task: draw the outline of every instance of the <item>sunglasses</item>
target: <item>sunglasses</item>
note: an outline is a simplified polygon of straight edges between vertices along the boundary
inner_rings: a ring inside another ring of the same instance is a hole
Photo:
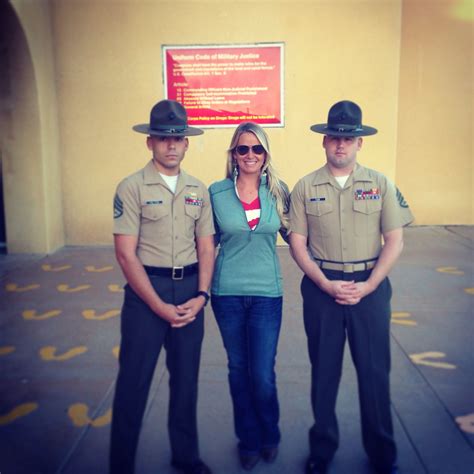
[[[243,156],[249,153],[251,147],[253,153],[257,155],[261,155],[261,154],[265,153],[265,149],[262,145],[258,144],[260,145],[254,145],[250,147],[246,145],[240,145],[236,147],[234,149],[237,153],[239,155]]]

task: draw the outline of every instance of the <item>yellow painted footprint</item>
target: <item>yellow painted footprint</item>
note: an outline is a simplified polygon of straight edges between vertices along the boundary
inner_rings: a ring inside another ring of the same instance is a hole
[[[0,427],[11,423],[17,419],[25,416],[35,411],[38,407],[37,403],[32,402],[30,403],[25,403],[17,406],[8,413],[0,416]]]
[[[57,287],[58,291],[68,293],[74,293],[84,291],[90,288],[92,286],[90,285],[80,285],[76,287],[71,287],[67,284],[59,284]]]
[[[474,295],[474,287],[470,288],[465,288],[464,291],[468,294]]]
[[[413,320],[409,319],[404,319],[411,317],[411,313],[407,312],[392,312],[392,315],[391,322],[396,324],[410,326],[416,326],[417,322]]]
[[[455,275],[464,275],[464,272],[458,269],[457,267],[453,266],[448,266],[444,267],[439,267],[435,270],[441,273],[445,273]]]
[[[33,284],[21,287],[22,286],[19,286],[15,283],[10,283],[6,285],[6,291],[11,292],[24,292],[34,290],[40,288],[40,284]]]
[[[425,365],[437,368],[448,369],[455,369],[456,365],[450,363],[433,361],[428,359],[438,359],[446,357],[445,353],[433,351],[428,351],[430,352],[425,352],[417,354],[412,354],[409,356],[413,363],[420,365]]]
[[[102,427],[110,424],[112,416],[112,410],[110,409],[103,415],[95,419],[91,419],[88,414],[89,410],[88,406],[86,404],[78,403],[70,406],[68,410],[68,417],[73,421],[74,426],[81,427],[88,425],[95,427]]]
[[[70,265],[66,265],[54,267],[52,265],[48,264],[43,264],[41,267],[43,271],[48,272],[60,272],[71,268],[72,266]]]
[[[83,311],[82,314],[85,319],[92,320],[105,320],[116,316],[120,314],[120,310],[110,310],[105,312],[101,314],[97,314],[95,310],[88,309]]]
[[[1,347],[0,348],[0,356],[5,355],[7,355],[15,351],[15,346],[3,346]]]
[[[112,284],[108,285],[109,292],[122,292],[124,291],[122,286],[117,284]]]
[[[474,433],[474,413],[473,413],[463,416],[456,417],[455,421],[457,422],[460,428],[464,431],[468,433]]]
[[[56,355],[57,348],[53,346],[46,346],[41,348],[39,352],[41,358],[46,361],[64,361],[85,353],[88,350],[86,346],[78,346],[71,349],[60,355]]]
[[[43,320],[48,319],[52,317],[60,315],[63,312],[60,310],[53,310],[45,312],[40,314],[35,310],[26,310],[22,312],[22,315],[25,320]]]
[[[90,265],[85,267],[86,271],[91,272],[95,272],[100,273],[107,272],[113,270],[113,266],[96,267],[92,265]]]

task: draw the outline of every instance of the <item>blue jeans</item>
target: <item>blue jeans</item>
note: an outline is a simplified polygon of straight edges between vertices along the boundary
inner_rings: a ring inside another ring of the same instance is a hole
[[[275,362],[282,317],[282,297],[238,296],[219,296],[213,295],[211,301],[212,307],[221,333],[228,358],[229,380],[230,390],[233,404],[235,433],[239,441],[239,451],[244,454],[257,454],[263,448],[278,446],[280,440],[279,419],[279,408],[276,385]]]

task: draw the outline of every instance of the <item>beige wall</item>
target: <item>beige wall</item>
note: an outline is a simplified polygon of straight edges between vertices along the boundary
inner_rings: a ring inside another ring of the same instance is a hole
[[[298,178],[323,164],[322,136],[309,131],[310,124],[325,121],[329,106],[341,99],[351,99],[362,105],[365,123],[379,128],[379,135],[366,138],[358,160],[384,172],[397,182],[413,209],[419,224],[474,223],[469,207],[459,202],[472,202],[472,140],[469,132],[472,122],[472,62],[472,21],[455,20],[442,15],[452,1],[429,2],[417,0],[249,1],[215,0],[204,1],[86,0],[56,0],[37,2],[15,0],[19,17],[30,41],[37,41],[40,46],[31,49],[37,79],[39,111],[50,141],[43,139],[41,147],[50,146],[55,164],[54,129],[59,129],[60,169],[48,166],[47,149],[43,155],[42,175],[45,185],[54,190],[49,200],[62,207],[62,214],[49,202],[49,221],[55,222],[64,215],[64,235],[66,244],[107,244],[111,242],[113,193],[119,180],[143,166],[149,158],[144,135],[130,131],[133,124],[147,121],[151,106],[163,97],[161,45],[254,43],[278,41],[285,43],[285,128],[268,129],[275,165],[291,188]],[[190,149],[184,162],[184,168],[208,184],[223,177],[225,152],[233,129],[208,129],[203,136],[190,138]],[[445,156],[452,155],[455,148],[458,176],[446,189],[443,177],[454,173]],[[51,87],[45,88],[45,78],[53,71]],[[58,115],[51,114],[50,103],[55,112],[55,92],[58,99]],[[443,32],[443,43],[437,36],[439,27]],[[441,196],[449,188],[450,198]],[[51,40],[47,32],[51,19]]]
[[[416,210],[417,222],[423,224],[473,224],[473,98],[473,28],[474,4],[470,1],[437,1],[429,2],[430,9],[426,10],[427,2],[418,0],[405,0],[403,9],[401,69],[399,103],[400,104],[397,167],[397,180],[407,192],[410,204]]]
[[[68,244],[110,243],[111,229],[111,202],[115,186],[121,178],[142,166],[149,159],[143,136],[132,132],[130,128],[135,123],[146,121],[152,104],[163,96],[161,44],[204,44],[284,41],[286,62],[285,89],[286,127],[279,129],[269,129],[272,151],[278,170],[291,187],[300,176],[323,164],[322,137],[309,131],[309,126],[318,121],[324,121],[330,104],[342,98],[351,98],[362,105],[368,121],[377,125],[382,132],[376,138],[368,139],[361,159],[370,166],[376,166],[394,177],[395,172],[401,3],[397,1],[387,2],[239,2],[218,0],[209,2],[106,2],[102,1],[56,2],[54,10],[54,33],[56,38],[62,132],[63,182],[68,195],[65,201],[65,219]],[[225,151],[232,135],[232,129],[210,129],[201,137],[191,139],[191,147],[184,163],[186,169],[202,178],[208,184],[223,177]],[[380,52],[378,62],[374,66],[374,47]],[[351,31],[350,39],[344,37],[346,31]]]

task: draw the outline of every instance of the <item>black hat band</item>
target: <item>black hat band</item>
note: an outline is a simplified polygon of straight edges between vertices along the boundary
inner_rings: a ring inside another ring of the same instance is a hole
[[[339,132],[359,132],[364,130],[361,124],[357,125],[339,124],[331,124],[326,127],[329,130],[333,130]]]
[[[171,129],[169,125],[159,125],[151,127],[150,126],[150,130],[154,130],[165,131],[172,133],[177,133],[175,132],[186,130],[188,127],[185,125],[176,125],[172,127]]]

